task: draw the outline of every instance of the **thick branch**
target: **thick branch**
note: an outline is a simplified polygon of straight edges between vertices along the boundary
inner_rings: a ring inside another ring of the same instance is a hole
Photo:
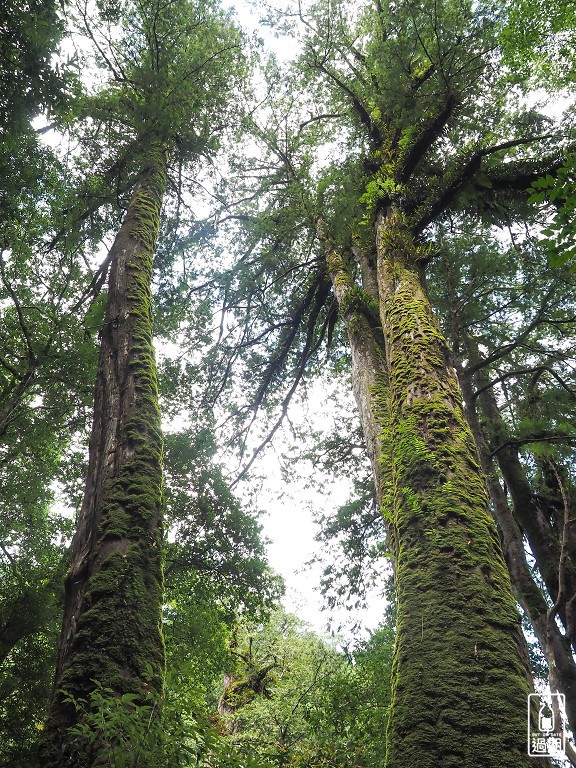
[[[430,147],[440,135],[452,116],[457,102],[454,96],[450,94],[447,99],[443,110],[436,115],[426,126],[405,157],[399,177],[399,181],[403,182],[408,180],[410,176],[418,164]]]
[[[544,135],[515,139],[490,147],[479,150],[466,159],[447,186],[439,190],[435,197],[425,204],[414,224],[414,230],[417,234],[422,231],[441,214],[448,209],[466,185],[471,183],[482,167],[482,162],[484,158],[502,151],[520,146],[532,144],[554,137],[553,133]],[[525,174],[518,174],[518,163],[502,163],[498,167],[498,172],[487,170],[486,172],[492,183],[491,192],[495,189],[526,189],[530,182],[526,181],[526,186],[512,186],[520,183],[520,179],[525,180]],[[555,167],[560,167],[561,163],[555,154],[554,162],[550,162],[550,158],[543,160],[531,167],[531,173],[535,174],[534,179],[545,174]],[[507,166],[515,166],[515,171],[511,174],[505,170]],[[445,171],[444,176],[449,174]]]
[[[569,386],[550,366],[544,365],[528,368],[509,371],[492,380],[481,388],[474,392],[473,399],[475,399],[483,393],[487,389],[491,388],[497,384],[500,383],[513,376],[518,376],[528,374],[548,372],[571,396],[576,396],[576,391]]]

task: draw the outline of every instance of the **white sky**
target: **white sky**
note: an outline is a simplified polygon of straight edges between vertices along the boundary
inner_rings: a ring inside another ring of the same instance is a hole
[[[286,488],[281,482],[279,461],[272,456],[266,460],[268,475],[260,496],[260,504],[268,512],[262,519],[264,536],[272,541],[268,546],[268,555],[271,566],[284,577],[288,589],[283,603],[287,609],[309,623],[319,632],[325,631],[329,618],[334,626],[349,624],[358,619],[367,629],[374,629],[382,621],[385,604],[384,600],[376,593],[369,595],[367,609],[349,614],[344,608],[337,611],[323,611],[323,599],[319,591],[322,566],[318,564],[311,567],[306,565],[313,555],[322,554],[321,545],[313,539],[319,529],[312,519],[312,509],[320,510],[335,509],[346,502],[350,490],[345,482],[335,483],[328,496],[295,483]],[[345,625],[341,632],[347,635]]]
[[[335,511],[349,500],[353,484],[348,477],[329,478],[308,461],[297,463],[298,480],[289,472],[290,480],[283,478],[282,468],[286,463],[285,455],[296,440],[298,447],[302,447],[295,436],[309,424],[326,437],[334,430],[334,414],[340,407],[348,415],[356,410],[351,391],[341,389],[347,384],[320,379],[307,385],[304,403],[295,402],[288,414],[295,433],[287,426],[278,432],[272,445],[253,467],[252,477],[261,477],[260,484],[256,488],[256,505],[263,513],[260,520],[265,538],[269,539],[268,554],[270,565],[285,578],[287,592],[284,602],[286,608],[308,622],[319,632],[324,632],[329,619],[333,628],[343,625],[341,634],[349,639],[347,627],[356,622],[372,630],[382,621],[385,603],[376,590],[368,597],[368,608],[350,614],[344,609],[329,612],[322,610],[324,601],[319,589],[323,567],[330,561],[312,566],[306,565],[314,556],[323,556],[323,545],[314,540],[319,528],[314,518]],[[238,490],[240,497],[251,495],[254,499],[254,480],[246,480]]]
[[[284,577],[286,584],[285,607],[309,623],[319,632],[323,632],[330,618],[335,625],[350,623],[357,619],[368,628],[374,629],[383,618],[384,600],[377,594],[370,595],[368,608],[353,616],[342,610],[330,613],[322,610],[323,600],[319,588],[322,566],[316,565],[312,568],[305,564],[315,555],[320,553],[321,545],[313,539],[319,529],[313,518],[313,512],[335,510],[347,501],[351,488],[350,484],[343,481],[335,482],[327,494],[297,481],[290,482],[288,488],[283,480],[281,470],[282,437],[280,436],[262,460],[256,464],[253,470],[266,475],[258,496],[258,506],[264,513],[261,519],[264,536],[269,539],[268,554],[270,566]],[[240,24],[249,32],[255,31],[263,39],[266,50],[273,51],[280,61],[286,61],[297,54],[297,43],[275,37],[270,29],[259,24],[259,14],[255,4],[245,0],[223,0],[223,6],[235,9]],[[312,386],[310,406],[319,422],[325,423],[329,419],[328,410],[334,406],[326,401],[321,387],[315,390]],[[298,420],[299,415],[293,407],[289,413],[291,420]]]

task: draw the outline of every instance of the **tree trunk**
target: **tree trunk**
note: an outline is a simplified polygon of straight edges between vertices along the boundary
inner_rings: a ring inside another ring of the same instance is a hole
[[[151,289],[152,263],[166,178],[166,152],[162,146],[152,146],[145,156],[138,184],[112,249],[106,314],[101,333],[101,345],[95,392],[94,420],[89,448],[89,466],[84,498],[72,546],[72,564],[66,580],[65,610],[57,666],[55,690],[40,750],[42,768],[65,765],[92,766],[105,762],[100,741],[80,743],[77,736],[71,736],[68,729],[83,719],[64,694],[88,702],[83,708],[90,712],[90,695],[95,689],[95,681],[118,696],[128,692],[158,708],[162,689],[164,651],[161,631],[162,579],[161,528],[162,481],[162,441],[155,362],[152,341]]]
[[[390,543],[396,560],[397,634],[393,671],[393,696],[388,729],[387,768],[493,768],[529,766],[526,741],[526,697],[531,688],[526,662],[520,655],[520,622],[494,521],[488,511],[487,499],[471,432],[463,414],[457,380],[449,361],[449,351],[435,319],[422,283],[421,262],[423,256],[401,215],[394,210],[379,213],[377,226],[378,283],[389,380],[386,394],[389,424],[381,435],[387,454],[386,486],[382,491],[384,511],[395,537]]]
[[[535,634],[546,657],[550,672],[552,690],[565,693],[566,713],[572,732],[576,732],[576,664],[572,655],[569,642],[563,635],[547,603],[543,593],[534,581],[528,565],[521,529],[514,517],[494,468],[494,463],[487,446],[479,419],[470,375],[459,367],[458,373],[466,406],[467,417],[479,451],[481,466],[484,473],[495,516],[502,535],[504,553],[514,592],[531,622]]]
[[[383,463],[381,454],[382,446],[380,436],[384,414],[382,410],[383,403],[380,397],[380,409],[375,408],[374,393],[386,390],[386,370],[384,344],[381,331],[375,327],[379,325],[378,304],[372,291],[362,290],[355,283],[339,250],[331,245],[320,226],[319,234],[324,246],[327,269],[332,283],[333,291],[338,302],[339,311],[345,325],[351,350],[352,366],[351,374],[353,391],[358,408],[363,433],[374,476],[376,493],[376,501],[379,509],[382,503],[381,490],[383,483],[381,476]]]
[[[492,449],[496,451],[496,459],[512,500],[514,516],[527,537],[539,571],[552,601],[558,604],[558,614],[566,630],[566,639],[576,648],[576,554],[574,538],[570,523],[566,531],[560,514],[560,525],[556,519],[557,513],[548,500],[535,493],[519,458],[518,448],[509,442],[509,432],[500,413],[494,394],[484,370],[480,368],[476,375],[478,387],[482,391],[478,398],[482,412],[487,422],[488,441]],[[562,540],[565,535],[569,544],[563,552]],[[562,589],[560,589],[560,573],[562,573]]]

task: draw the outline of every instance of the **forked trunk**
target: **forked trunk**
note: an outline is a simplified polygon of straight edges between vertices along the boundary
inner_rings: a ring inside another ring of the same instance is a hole
[[[527,693],[531,690],[526,659],[521,657],[520,623],[495,524],[488,510],[487,499],[471,433],[463,413],[457,380],[449,361],[449,351],[435,319],[422,283],[419,250],[400,213],[380,213],[377,225],[378,283],[388,370],[388,421],[382,432],[383,455],[387,465],[382,493],[384,510],[392,535],[397,597],[397,635],[393,672],[393,698],[388,727],[388,768],[503,768],[518,768],[530,765],[526,742]]]
[[[69,728],[82,721],[82,715],[67,697],[88,701],[82,706],[90,712],[90,696],[97,683],[116,694],[133,693],[141,703],[145,700],[157,711],[161,694],[164,659],[161,625],[162,586],[161,519],[162,473],[162,440],[154,352],[152,344],[151,290],[152,262],[166,177],[166,154],[162,146],[154,146],[144,158],[142,173],[120,230],[112,247],[106,316],[101,331],[101,346],[95,393],[94,419],[89,448],[89,466],[83,503],[73,541],[72,565],[66,580],[65,608],[54,694],[40,750],[42,768],[69,765],[79,767],[108,764],[100,752],[104,747],[97,737],[92,743],[69,734]]]

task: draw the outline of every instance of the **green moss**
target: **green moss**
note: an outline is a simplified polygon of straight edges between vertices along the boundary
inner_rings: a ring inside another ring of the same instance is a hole
[[[357,312],[361,312],[366,315],[373,317],[378,317],[379,311],[379,305],[369,294],[357,285],[351,285],[344,295],[340,308],[340,312],[343,317],[351,313]]]
[[[233,710],[235,710],[247,705],[256,698],[256,692],[251,685],[250,680],[235,680],[230,685],[226,691],[223,700],[226,706]]]
[[[355,337],[359,340],[372,336],[375,328],[379,328],[379,306],[377,301],[368,293],[355,283],[341,254],[336,247],[329,251],[327,258],[327,269],[335,286],[339,301],[339,312],[345,323],[347,330],[351,337]]]
[[[58,685],[62,692],[56,696],[52,715],[47,724],[41,764],[47,768],[62,765],[63,756],[78,751],[75,766],[93,765],[92,747],[80,747],[77,735],[68,742],[65,737],[66,729],[83,719],[71,704],[65,702],[66,695],[89,703],[96,681],[116,695],[135,694],[137,703],[152,703],[157,712],[161,703],[164,666],[164,649],[161,628],[163,589],[161,530],[163,449],[155,359],[152,338],[151,290],[153,256],[165,183],[166,158],[164,148],[152,148],[129,208],[120,236],[129,240],[116,250],[115,273],[124,275],[126,295],[116,300],[113,284],[109,288],[109,318],[111,301],[117,300],[126,307],[126,316],[119,319],[127,330],[128,348],[124,368],[118,372],[121,403],[114,473],[102,489],[100,501],[94,513],[94,537],[87,557],[88,579],[68,655]],[[100,367],[109,365],[111,353],[103,344]],[[125,353],[116,349],[111,357],[115,360]]]
[[[393,697],[389,723],[387,768],[424,768],[441,765],[468,768],[529,765],[524,743],[526,695],[530,686],[518,649],[519,619],[494,523],[490,516],[473,440],[464,416],[457,381],[449,363],[449,353],[422,286],[418,263],[421,256],[402,216],[392,216],[381,230],[378,246],[383,327],[388,353],[388,381],[372,395],[375,409],[381,416],[383,494],[396,568],[397,608],[397,638],[393,675]]]

